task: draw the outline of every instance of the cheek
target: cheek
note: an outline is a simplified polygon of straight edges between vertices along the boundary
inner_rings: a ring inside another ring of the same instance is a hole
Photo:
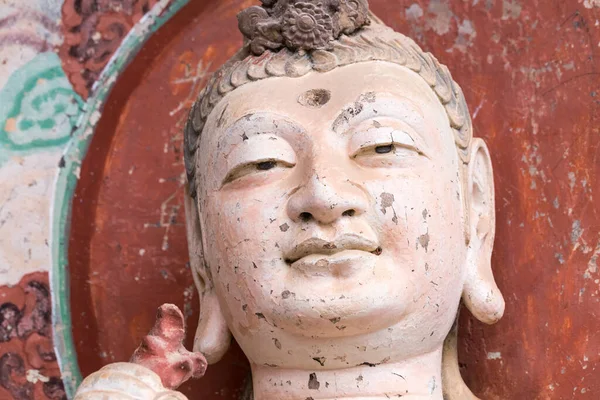
[[[227,249],[227,253],[232,254],[237,253],[230,251],[244,243],[251,242],[258,243],[277,239],[282,230],[278,227],[283,224],[283,205],[277,202],[277,196],[253,191],[248,193],[239,191],[230,193],[224,193],[212,196],[208,202],[205,211],[207,229],[211,231],[214,235],[213,239],[218,247],[222,249]]]
[[[393,177],[375,182],[370,182],[366,185],[375,200],[373,214],[378,227],[383,249],[390,254],[394,261],[409,270],[411,278],[415,280],[413,287],[417,290],[424,288],[423,283],[446,281],[449,277],[453,282],[455,277],[459,277],[464,264],[464,246],[462,216],[462,204],[457,194],[460,188],[455,175],[435,166],[416,174],[408,175],[401,178]]]
[[[454,223],[454,219],[460,220],[462,206],[459,196],[460,185],[457,181],[456,175],[435,165],[430,165],[421,171],[407,173],[402,176],[391,175],[377,181],[368,182],[364,183],[375,202],[375,212],[386,228],[391,230],[404,229],[414,230],[420,226],[426,227],[431,224],[442,223]],[[461,227],[454,227],[453,230],[459,230]]]
[[[281,244],[291,224],[287,222],[282,201],[276,202],[279,197],[267,192],[238,192],[234,194],[228,193],[215,195],[207,203],[205,224],[207,247],[205,255],[211,269],[216,286],[221,286],[220,290],[226,289],[228,293],[238,292],[256,292],[261,290],[261,285],[279,271],[273,267],[281,258]]]

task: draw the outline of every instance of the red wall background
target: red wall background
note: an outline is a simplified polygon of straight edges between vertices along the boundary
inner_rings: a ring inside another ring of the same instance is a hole
[[[370,0],[371,7],[388,25],[410,36],[449,67],[464,92],[473,116],[476,136],[484,138],[492,151],[496,179],[497,235],[492,266],[507,304],[505,317],[496,326],[486,327],[464,313],[460,327],[460,358],[463,377],[481,399],[597,399],[600,394],[600,219],[596,196],[600,196],[600,67],[600,9],[593,0]],[[108,101],[81,172],[81,179],[74,200],[69,254],[74,332],[81,370],[85,376],[107,363],[126,360],[153,323],[156,307],[171,301],[184,310],[192,337],[198,314],[198,302],[187,262],[183,202],[182,128],[189,107],[206,78],[242,44],[234,18],[239,9],[256,2],[239,0],[193,1],[152,37],[119,80]],[[66,1],[62,11],[65,42],[59,52],[66,70],[79,93],[86,96],[99,72],[127,32],[154,1],[131,2],[118,13],[99,0],[88,2]],[[47,275],[26,276],[18,288],[0,288],[3,311],[10,302],[31,322],[21,335],[3,336],[1,356],[18,353],[23,365],[11,358],[9,373],[0,377],[0,399],[64,399],[59,382],[36,382],[26,391],[14,389],[26,381],[24,370],[45,367],[48,376],[58,377],[51,347],[51,334],[46,327],[50,311],[43,288],[47,286]],[[186,384],[183,390],[191,399],[238,398],[249,372],[243,354],[236,348],[201,381]],[[111,39],[99,43],[88,40],[96,30]],[[2,329],[12,322],[3,316]]]
[[[491,150],[495,169],[497,208],[497,239],[493,260],[494,270],[507,302],[506,316],[497,326],[486,327],[465,314],[461,320],[460,351],[462,371],[470,387],[483,399],[596,399],[600,392],[599,281],[600,221],[593,193],[600,191],[600,72],[595,62],[600,55],[600,8],[588,9],[578,1],[444,1],[370,1],[372,9],[392,27],[416,39],[419,44],[447,64],[464,91],[473,116],[476,135],[485,138]],[[240,8],[255,2],[239,1],[192,2],[151,40],[121,78],[108,103],[82,173],[74,208],[71,247],[73,310],[78,351],[83,372],[88,374],[105,363],[127,358],[152,323],[155,308],[163,302],[174,301],[185,310],[190,325],[195,328],[197,301],[188,269],[182,198],[183,171],[181,159],[182,129],[188,108],[208,73],[225,61],[241,44],[234,16]],[[196,383],[196,393],[220,393],[232,399],[248,371],[238,350],[223,364],[209,369],[209,378]]]

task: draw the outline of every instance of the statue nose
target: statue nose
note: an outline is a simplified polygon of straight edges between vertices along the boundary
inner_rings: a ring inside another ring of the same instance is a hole
[[[298,189],[291,197],[288,203],[287,208],[288,214],[291,219],[296,222],[304,221],[305,222],[314,221],[321,224],[330,224],[341,218],[352,217],[363,214],[367,208],[367,203],[366,194],[358,187],[346,179],[338,177],[322,178],[314,175],[309,182]]]

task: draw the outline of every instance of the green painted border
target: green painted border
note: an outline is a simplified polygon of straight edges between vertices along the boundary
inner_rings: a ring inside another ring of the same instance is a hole
[[[83,112],[84,100],[73,90],[72,86],[62,68],[59,56],[53,50],[35,54],[36,55],[8,76],[6,83],[0,90],[0,168],[15,156],[28,156],[41,151],[59,151],[64,148],[71,138],[71,133],[75,128],[78,119]],[[8,131],[6,123],[12,118],[16,124],[14,131]],[[28,127],[22,126],[23,122],[30,123]]]
[[[66,146],[63,155],[65,163],[56,176],[54,194],[50,218],[51,233],[50,237],[51,247],[51,260],[50,283],[52,295],[54,345],[66,392],[68,398],[73,398],[77,387],[82,380],[73,343],[69,291],[68,242],[70,227],[73,195],[77,184],[80,166],[86,154],[107,97],[116,82],[116,78],[136,55],[148,38],[191,0],[161,0],[133,27],[101,74],[93,89],[93,93],[84,106],[83,111],[77,123],[77,128],[72,138]]]

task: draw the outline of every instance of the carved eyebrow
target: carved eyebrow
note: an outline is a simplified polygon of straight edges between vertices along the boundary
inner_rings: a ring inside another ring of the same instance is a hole
[[[401,108],[408,108],[412,111],[414,111],[423,121],[424,117],[419,108],[408,99],[402,100],[394,98],[389,95],[378,96],[375,92],[369,92],[361,94],[353,104],[345,109],[337,116],[332,125],[332,131],[340,133],[342,128],[347,129],[351,123],[358,121],[358,123],[377,116],[392,116],[393,112]],[[386,101],[382,101],[380,97],[384,97]]]
[[[372,103],[376,102],[376,96],[374,92],[369,92],[362,94],[355,100],[354,104],[350,106],[345,109],[337,116],[332,125],[332,130],[337,132],[340,126],[347,125],[360,114],[362,113],[365,107],[365,103]]]
[[[290,135],[297,134],[304,135],[306,131],[302,125],[286,116],[277,113],[262,111],[256,112],[249,112],[237,119],[227,127],[217,140],[216,146],[226,158],[232,149],[244,142],[251,140],[255,137],[267,134],[271,135],[271,140],[277,140],[277,137],[281,137],[286,140],[290,141]]]
[[[256,134],[267,133],[278,133],[278,130],[282,129],[289,130],[303,130],[303,128],[296,122],[284,116],[278,114],[267,112],[251,112],[239,118],[230,125],[226,130],[225,137],[247,135],[245,139]],[[246,130],[252,126],[258,127],[258,131]]]

